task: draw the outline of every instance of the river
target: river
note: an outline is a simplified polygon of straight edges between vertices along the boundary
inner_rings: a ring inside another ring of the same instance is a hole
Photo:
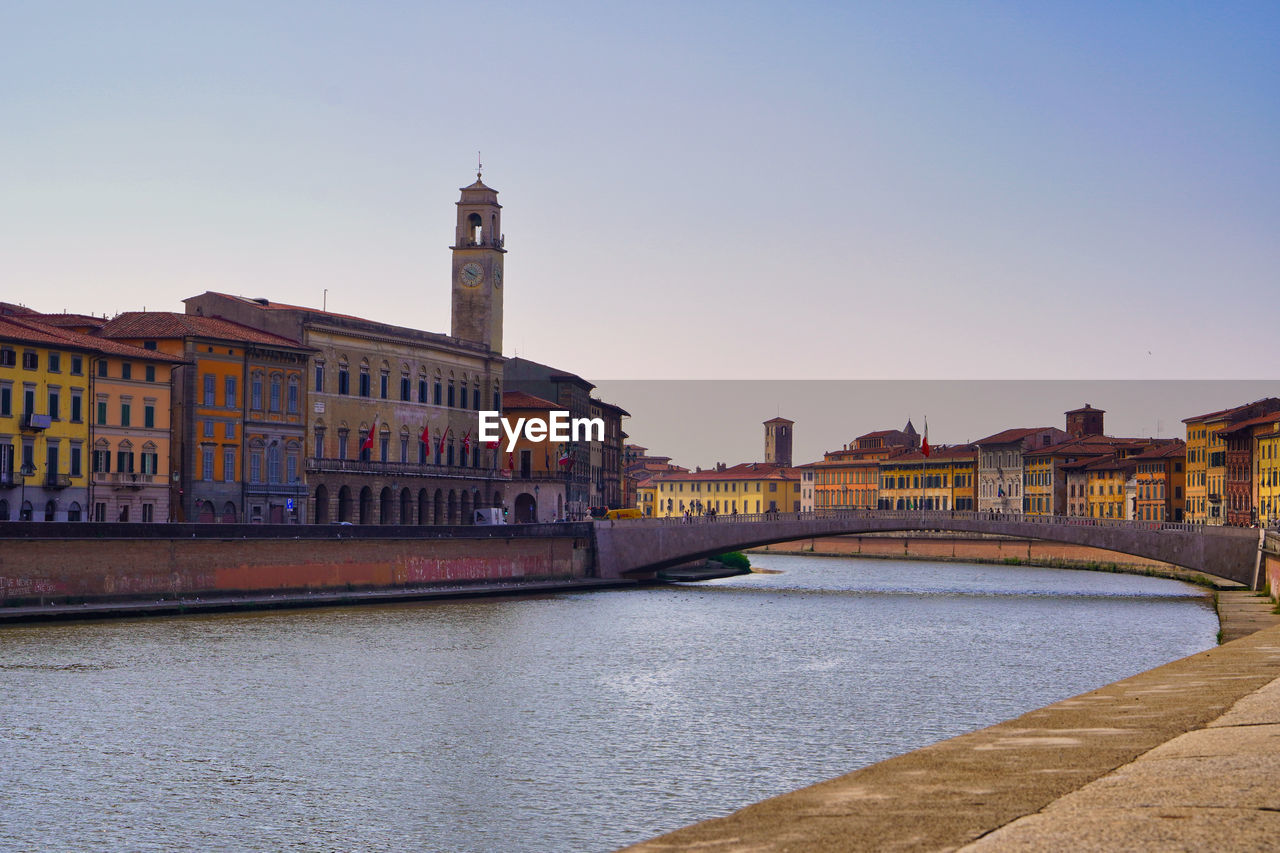
[[[10,626],[0,629],[0,850],[245,850],[606,851],[986,725],[1213,646],[1218,624],[1206,591],[1179,582],[1138,576],[1023,567],[758,555],[752,562],[776,572],[668,588],[244,614]]]

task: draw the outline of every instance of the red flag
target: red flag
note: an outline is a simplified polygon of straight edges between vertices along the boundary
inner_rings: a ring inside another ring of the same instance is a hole
[[[931,453],[931,449],[928,440],[928,434],[927,417],[925,420],[925,428],[921,447],[921,451],[924,457],[929,457]]]
[[[375,414],[372,423],[364,441],[361,446],[361,451],[368,450],[371,452],[373,445],[374,437],[377,427],[377,415]]]
[[[487,442],[486,447],[489,449],[494,450],[498,449],[499,445],[498,441]]]
[[[462,448],[464,456],[469,453],[471,444],[470,435],[469,430],[464,436],[462,444]]]
[[[515,466],[514,452],[510,452],[508,455],[508,462],[507,467],[509,470],[513,470]]]
[[[564,451],[557,461],[560,466],[567,466],[572,465],[572,459],[568,451]]]
[[[426,424],[423,429],[420,436],[420,441],[425,445],[430,446],[430,437],[429,424]]]
[[[438,444],[437,451],[437,455],[443,456],[445,449],[445,443],[449,430],[447,427],[441,435]]]

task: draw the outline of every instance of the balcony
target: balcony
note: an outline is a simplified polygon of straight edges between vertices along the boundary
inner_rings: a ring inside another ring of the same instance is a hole
[[[302,497],[307,496],[308,488],[306,484],[299,482],[292,483],[270,482],[246,482],[245,489],[247,495]]]
[[[20,472],[8,471],[0,471],[0,489],[9,489],[14,488],[22,484],[23,476]]]
[[[309,458],[305,461],[307,474],[328,473],[343,473],[390,477],[417,478],[453,478],[495,480],[504,478],[503,469],[392,462]],[[547,478],[562,480],[563,476]]]
[[[28,412],[23,414],[20,424],[20,429],[32,431],[48,429],[52,425],[52,420],[51,416]]]
[[[46,489],[57,490],[68,488],[71,484],[71,479],[69,474],[50,473],[45,476],[43,484]]]
[[[122,472],[109,473],[95,472],[93,478],[95,483],[108,485],[118,490],[123,489],[139,490],[145,486],[152,484],[155,480],[155,475],[142,473]]]

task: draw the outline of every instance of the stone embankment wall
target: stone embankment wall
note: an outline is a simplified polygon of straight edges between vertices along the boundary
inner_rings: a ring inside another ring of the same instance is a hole
[[[352,532],[320,538],[256,535],[239,538],[160,536],[141,538],[0,538],[0,606],[222,595],[248,595],[366,589],[389,589],[445,584],[579,579],[594,574],[590,537],[528,535],[469,537],[397,537],[386,529],[376,539]]]
[[[1090,547],[1022,538],[962,537],[935,534],[926,536],[851,535],[809,539],[760,547],[756,552],[906,559],[929,559],[949,561],[1000,562],[1086,567],[1096,565],[1110,565],[1159,571],[1173,570],[1177,567],[1167,563]]]

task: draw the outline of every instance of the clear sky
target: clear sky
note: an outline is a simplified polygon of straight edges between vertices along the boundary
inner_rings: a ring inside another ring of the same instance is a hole
[[[319,307],[325,289],[330,310],[447,332],[454,203],[483,152],[485,181],[500,191],[507,239],[506,350],[599,379],[708,378],[1258,378],[1274,376],[1280,234],[1280,3],[844,3],[662,2],[624,3],[232,2],[0,2],[0,298],[49,311],[181,310],[180,298],[210,289]]]

